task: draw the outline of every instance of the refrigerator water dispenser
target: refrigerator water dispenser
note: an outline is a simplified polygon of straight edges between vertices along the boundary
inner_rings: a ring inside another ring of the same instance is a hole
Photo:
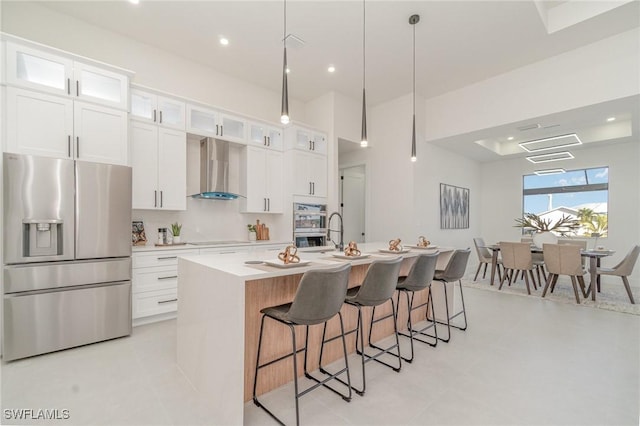
[[[57,256],[63,254],[62,240],[63,224],[61,220],[24,220],[23,225],[24,257],[47,256]]]

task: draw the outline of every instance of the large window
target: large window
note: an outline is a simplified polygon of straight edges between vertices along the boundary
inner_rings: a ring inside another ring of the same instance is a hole
[[[579,220],[580,226],[576,232],[577,235],[588,236],[595,234],[606,237],[608,230],[608,166],[588,169],[572,170],[557,174],[547,175],[524,175],[523,180],[523,213],[533,213],[543,218],[555,221],[559,219],[564,215]]]

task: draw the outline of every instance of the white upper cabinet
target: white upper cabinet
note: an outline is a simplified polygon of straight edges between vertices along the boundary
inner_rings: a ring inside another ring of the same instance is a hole
[[[160,95],[139,89],[131,89],[131,118],[157,124],[161,126],[178,130],[185,130],[186,123],[185,116],[186,105],[184,101],[174,98]]]
[[[313,130],[295,126],[287,128],[286,137],[286,145],[287,149],[295,149],[312,152],[317,154],[326,155],[327,153],[327,139],[325,134]]]
[[[238,143],[247,144],[247,129],[248,123],[246,119],[241,117],[230,114],[217,110],[199,106],[200,105],[187,104],[187,132],[202,136],[212,137]]]
[[[322,197],[327,197],[327,164],[326,157],[311,153],[296,151],[289,151],[289,162],[294,175],[291,177],[293,184],[293,193],[296,195]]]
[[[186,210],[186,133],[181,131],[162,128],[153,124],[136,121],[131,121],[131,151],[133,175],[132,180],[132,205],[133,209],[172,210]]]
[[[246,198],[241,200],[241,208],[242,212],[251,213],[283,213],[283,154],[274,150],[260,148],[249,146],[244,150],[244,172],[242,176],[243,188]]]
[[[128,142],[127,135],[128,119],[126,111],[78,101],[73,101],[68,98],[7,86],[6,93],[6,150],[10,152],[59,158],[65,158],[112,164],[128,165]]]
[[[6,147],[7,152],[35,155],[59,158],[73,158],[72,144],[73,132],[73,101],[70,99],[11,87],[7,87],[6,92],[6,120],[5,124],[7,140]]]
[[[262,123],[252,122],[249,127],[249,143],[252,145],[261,146],[265,148],[281,151],[283,150],[283,134],[282,129],[270,126]]]
[[[80,60],[8,41],[6,45],[6,76],[7,84],[79,99],[127,110],[129,78],[127,74],[117,72],[113,70],[89,64]]]

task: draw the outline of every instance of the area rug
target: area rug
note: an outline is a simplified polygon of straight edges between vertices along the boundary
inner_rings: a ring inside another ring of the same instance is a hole
[[[588,308],[596,308],[640,316],[640,295],[637,289],[631,287],[636,304],[631,304],[621,281],[618,283],[603,283],[601,286],[601,292],[596,294],[596,302],[592,301],[590,295],[586,300],[579,291],[581,301],[580,306]],[[519,280],[510,286],[505,282],[502,290],[498,290],[499,282],[496,277],[496,283],[492,287],[488,279],[481,279],[481,273],[477,282],[470,279],[463,279],[462,282],[465,287],[474,288],[489,291],[500,292],[513,295],[532,298],[541,299],[542,289],[534,290],[531,284],[531,295],[527,294],[526,286],[524,280]],[[562,276],[558,281],[553,294],[548,291],[544,299],[556,302],[576,305],[572,284],[568,278],[565,281]]]

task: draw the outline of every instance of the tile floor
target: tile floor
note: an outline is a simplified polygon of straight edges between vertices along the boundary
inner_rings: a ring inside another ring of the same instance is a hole
[[[517,424],[548,424],[639,425],[639,381],[640,317],[631,315],[552,302],[535,297],[521,297],[469,288],[465,290],[470,325],[467,332],[454,331],[451,343],[432,348],[420,344],[413,364],[405,364],[399,374],[375,363],[367,364],[368,388],[365,397],[356,396],[349,404],[322,388],[301,399],[301,420],[303,424],[418,424],[422,425]],[[207,400],[193,389],[175,365],[176,326],[173,320],[135,328],[131,337],[3,364],[1,370],[2,424],[27,424],[190,425],[211,425]],[[69,409],[70,420],[53,421],[18,421],[8,418],[5,409]],[[264,395],[264,401],[289,423],[295,422],[290,385]],[[249,402],[245,407],[245,424],[276,424],[262,411]],[[350,357],[351,365],[357,367],[357,357]]]

